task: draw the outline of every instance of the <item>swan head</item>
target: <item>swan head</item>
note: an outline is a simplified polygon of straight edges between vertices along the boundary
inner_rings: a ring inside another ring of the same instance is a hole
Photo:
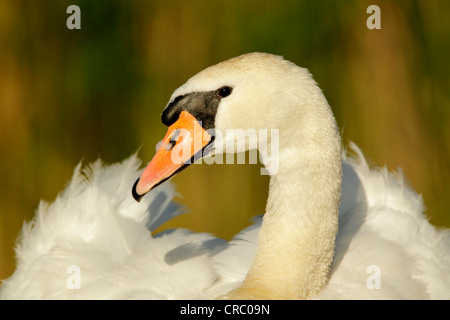
[[[133,186],[132,194],[136,200],[198,159],[212,153],[222,153],[230,144],[235,146],[233,152],[241,152],[253,148],[261,148],[257,141],[249,141],[249,134],[236,134],[237,130],[246,133],[253,129],[257,140],[259,130],[277,130],[289,132],[291,127],[304,128],[306,132],[299,132],[299,136],[290,138],[294,143],[306,138],[312,127],[318,127],[319,121],[310,118],[322,113],[317,111],[318,106],[329,107],[321,91],[307,69],[301,68],[279,56],[265,53],[249,53],[225,61],[207,68],[192,77],[184,84],[174,91],[162,114],[162,122],[169,127],[168,132],[157,148],[157,153]]]

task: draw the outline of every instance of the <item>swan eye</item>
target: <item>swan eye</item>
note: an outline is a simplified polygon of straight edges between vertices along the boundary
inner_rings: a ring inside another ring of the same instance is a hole
[[[224,98],[230,95],[232,91],[232,88],[228,86],[225,86],[221,88],[217,91],[217,96],[220,98]]]

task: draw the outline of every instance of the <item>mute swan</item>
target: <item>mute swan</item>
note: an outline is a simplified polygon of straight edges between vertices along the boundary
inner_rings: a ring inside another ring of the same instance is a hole
[[[16,250],[17,270],[1,287],[0,298],[135,298],[206,299],[212,298],[251,299],[357,298],[450,299],[450,236],[448,230],[438,230],[425,219],[422,199],[405,182],[401,173],[393,174],[384,169],[370,169],[358,148],[352,144],[355,156],[342,153],[339,132],[332,112],[324,96],[308,71],[277,56],[261,53],[250,53],[226,61],[201,71],[174,92],[161,117],[169,129],[154,158],[139,176],[137,156],[133,156],[121,163],[105,167],[98,161],[82,171],[78,164],[68,188],[50,205],[42,202],[33,221],[24,225]],[[226,129],[276,129],[279,137],[277,149],[270,149],[276,140],[269,137],[266,144],[258,144],[263,163],[269,168],[271,163],[268,150],[278,152],[279,167],[268,171],[271,175],[266,213],[228,243],[206,234],[179,229],[152,235],[148,232],[182,212],[173,204],[174,188],[170,182],[162,183],[202,155],[215,155],[229,142],[242,142],[236,152],[251,148],[249,141],[233,141],[237,138],[227,133]],[[174,149],[187,146],[179,161],[173,161]]]

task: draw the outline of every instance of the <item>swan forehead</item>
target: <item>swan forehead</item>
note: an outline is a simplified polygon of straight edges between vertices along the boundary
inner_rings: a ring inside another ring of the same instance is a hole
[[[209,67],[201,71],[192,77],[184,84],[174,91],[170,99],[169,103],[179,96],[195,92],[205,92],[215,90],[221,87],[226,86],[234,87],[240,84],[253,80],[266,78],[268,75],[273,74],[276,68],[284,67],[288,64],[294,65],[284,59],[280,56],[264,53],[248,53],[219,63]]]
[[[321,96],[321,92],[317,88],[315,83],[307,69],[301,68],[280,56],[263,53],[248,53],[219,63],[203,70],[192,77],[172,94],[171,98],[163,113],[168,115],[171,108],[176,102],[185,102],[184,97],[198,95],[205,97],[210,94],[225,86],[233,87],[232,95],[213,104],[207,103],[190,108],[201,111],[202,116],[206,115],[208,119],[199,119],[210,124],[206,127],[212,126],[217,129],[240,128],[271,128],[278,127],[284,123],[289,116],[298,112],[299,103],[306,98],[310,99],[314,96]],[[197,102],[213,100],[205,99],[201,100],[197,99]],[[265,116],[254,117],[257,113]],[[187,106],[181,106],[189,111]]]

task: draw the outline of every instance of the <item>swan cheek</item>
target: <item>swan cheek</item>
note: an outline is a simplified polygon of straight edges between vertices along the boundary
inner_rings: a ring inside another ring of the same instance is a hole
[[[213,140],[213,136],[202,128],[201,124],[188,111],[182,111],[177,121],[170,126],[155,155],[142,173],[140,177],[135,183],[132,190],[133,197],[138,201],[147,193],[157,186],[176,174],[202,156],[202,152]]]

